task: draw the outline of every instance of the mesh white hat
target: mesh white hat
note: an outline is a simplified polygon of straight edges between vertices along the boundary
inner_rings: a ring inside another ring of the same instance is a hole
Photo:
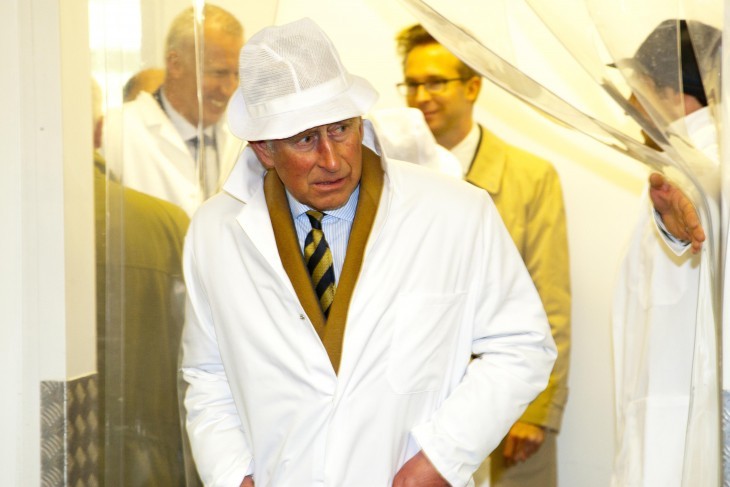
[[[241,49],[239,66],[240,84],[228,107],[228,121],[233,134],[246,141],[254,141],[286,138],[313,127],[363,115],[371,108],[379,95],[368,81],[346,71],[331,41],[313,20],[305,18],[288,24],[266,28],[254,35]]]

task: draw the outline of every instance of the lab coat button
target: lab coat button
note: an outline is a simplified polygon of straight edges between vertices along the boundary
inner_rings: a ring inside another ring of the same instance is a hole
[[[299,316],[300,320],[305,320],[305,316],[304,314],[300,314]]]

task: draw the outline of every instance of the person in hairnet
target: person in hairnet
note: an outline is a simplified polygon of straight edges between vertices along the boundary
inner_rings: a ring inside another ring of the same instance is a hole
[[[717,364],[701,361],[695,354],[695,341],[703,338],[697,330],[708,290],[702,284],[702,274],[707,271],[698,252],[705,237],[699,218],[689,198],[662,174],[654,172],[642,197],[641,212],[618,275],[613,310],[617,417],[618,431],[612,485],[653,486],[709,485],[715,483],[686,474],[699,457],[706,459],[709,441],[691,442],[690,429],[700,429],[692,419],[690,404],[698,411],[706,410],[693,389],[693,377],[702,368],[715,368]],[[649,128],[662,128],[668,133],[681,134],[693,146],[692,159],[684,162],[703,187],[709,204],[717,209],[719,194],[719,154],[716,130],[708,100],[712,85],[710,71],[702,73],[698,59],[719,59],[721,31],[699,22],[690,25],[683,19],[667,19],[658,24],[644,40],[631,58],[618,61],[619,67],[630,68],[641,96],[632,95],[629,101],[645,119]],[[645,145],[662,150],[650,134],[644,133]],[[666,127],[658,127],[651,121],[650,112]],[[712,472],[699,471],[694,474],[711,476]]]
[[[309,18],[281,26],[267,28],[252,37],[240,52],[241,82],[227,110],[232,133],[249,142],[221,191],[202,206],[193,218],[183,253],[188,302],[181,369],[186,383],[187,430],[201,479],[209,486],[472,486],[472,473],[546,384],[557,353],[544,310],[527,271],[491,200],[484,191],[432,170],[379,154],[379,136],[362,116],[373,106],[378,94],[366,80],[348,73],[326,34]]]

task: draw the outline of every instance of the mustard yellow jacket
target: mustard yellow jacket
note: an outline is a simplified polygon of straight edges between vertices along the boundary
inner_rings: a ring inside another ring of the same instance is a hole
[[[558,355],[547,387],[529,406],[520,420],[526,422],[539,425],[558,431],[568,393],[567,381],[569,364],[571,303],[569,261],[565,211],[560,182],[554,167],[546,161],[506,143],[484,128],[480,127],[481,136],[479,146],[465,180],[488,191],[521,255],[540,296],[547,315],[558,351]]]

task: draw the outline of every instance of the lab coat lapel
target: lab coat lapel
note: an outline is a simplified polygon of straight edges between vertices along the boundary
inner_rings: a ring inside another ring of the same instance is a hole
[[[360,272],[365,251],[378,208],[383,186],[383,171],[378,156],[370,150],[363,146],[362,174],[358,204],[348,243],[346,256],[329,317],[323,338],[322,338],[336,372],[338,372],[341,360],[344,336],[350,304]]]
[[[295,231],[290,209],[283,184],[274,170],[269,170],[266,175],[264,181],[264,191],[267,205],[279,258],[299,300],[321,340],[324,332],[325,319],[312,285],[309,274],[305,266],[302,254]]]
[[[169,154],[170,160],[179,161],[176,165],[185,164],[194,164],[193,158],[177,130],[172,123],[169,118],[156,99],[150,94],[142,92],[135,101],[139,103],[140,111],[145,124],[149,132],[157,135],[164,144],[163,149],[165,154]]]
[[[238,223],[258,251],[276,274],[280,280],[289,290],[293,294],[295,294],[295,290],[292,286],[282,265],[279,255],[274,234],[271,229],[272,225],[267,207],[267,203],[264,195],[264,191],[259,190],[249,195],[243,208],[236,217]]]
[[[350,302],[358,279],[366,246],[377,211],[383,184],[383,171],[378,156],[364,146],[363,151],[363,166],[357,210],[350,234],[345,261],[329,317],[326,321],[313,288],[309,274],[305,266],[294,227],[289,206],[283,185],[274,171],[268,171],[264,183],[267,204],[281,261],[299,300],[328,353],[334,372],[338,372],[342,354],[343,342]]]

